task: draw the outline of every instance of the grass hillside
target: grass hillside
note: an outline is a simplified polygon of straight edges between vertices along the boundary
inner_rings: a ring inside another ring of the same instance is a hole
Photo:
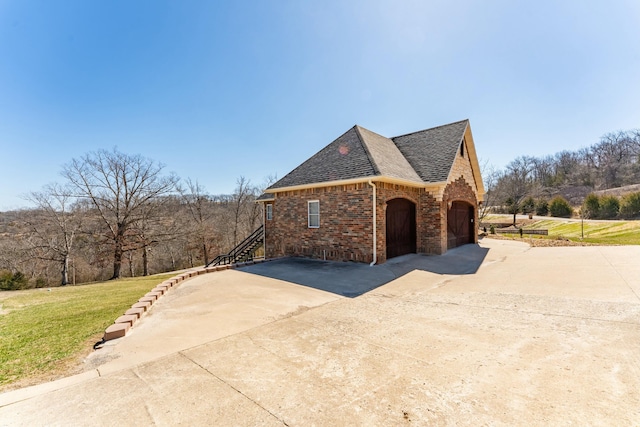
[[[525,229],[548,229],[549,236],[532,236],[535,238],[541,238],[554,239],[565,238],[577,242],[583,242],[595,244],[618,245],[640,245],[640,221],[602,221],[590,220],[582,222],[576,219],[563,219],[556,218],[552,219],[542,219],[524,220],[518,221],[518,226],[524,226]],[[509,222],[512,216],[492,215],[485,220],[488,222]],[[584,238],[582,238],[583,230],[584,225]]]
[[[175,273],[97,283],[88,285],[0,292],[0,392],[16,386],[23,386],[52,379],[67,372],[71,366],[77,366],[80,358],[90,351],[93,344],[102,337],[104,330],[108,326],[142,296],[162,281],[175,275]]]
[[[635,184],[622,187],[613,188],[605,190],[594,191],[594,194],[601,196],[605,195],[609,196],[622,197],[629,194],[640,192],[640,184]]]

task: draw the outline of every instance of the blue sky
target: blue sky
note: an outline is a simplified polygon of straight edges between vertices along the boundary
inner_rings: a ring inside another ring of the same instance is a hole
[[[30,206],[21,196],[54,181],[63,182],[60,172],[65,163],[86,153],[115,147],[130,154],[141,154],[165,165],[165,170],[200,182],[210,194],[231,193],[241,174],[257,185],[269,175],[282,176],[356,124],[389,137],[469,118],[479,157],[500,168],[519,155],[539,156],[592,145],[606,132],[640,128],[640,3],[636,1],[516,1],[510,0],[462,1],[301,1],[100,1],[0,0],[0,211]]]

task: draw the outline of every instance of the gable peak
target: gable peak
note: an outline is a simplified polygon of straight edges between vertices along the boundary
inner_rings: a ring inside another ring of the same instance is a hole
[[[415,134],[429,131],[433,131],[437,130],[441,128],[457,125],[464,123],[468,125],[469,121],[469,119],[464,119],[458,121],[425,129],[412,132],[392,137],[391,139],[394,139],[409,136]]]

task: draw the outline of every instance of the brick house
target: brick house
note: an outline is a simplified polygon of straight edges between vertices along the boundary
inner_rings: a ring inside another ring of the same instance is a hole
[[[267,189],[258,200],[264,206],[265,253],[267,258],[282,256],[301,256],[321,259],[381,263],[390,258],[408,253],[441,254],[456,246],[477,242],[477,212],[485,194],[469,121],[458,122],[392,138],[387,138],[356,125]]]

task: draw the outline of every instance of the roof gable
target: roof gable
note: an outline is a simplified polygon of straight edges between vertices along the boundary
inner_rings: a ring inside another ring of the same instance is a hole
[[[428,183],[443,182],[447,180],[466,129],[468,125],[468,119],[457,122],[392,138],[394,143],[423,181]]]
[[[391,139],[382,136],[359,126],[355,126],[363,144],[369,155],[371,161],[378,173],[375,175],[380,175],[395,178],[422,183],[422,179],[418,175],[411,166],[407,160],[398,149]]]
[[[267,189],[266,191],[295,187],[317,186],[326,183],[362,180],[378,177],[420,185],[429,184],[441,184],[447,182],[465,133],[469,133],[469,120],[457,122],[396,137],[390,139],[356,125],[321,150]],[[466,143],[473,145],[472,139]]]

